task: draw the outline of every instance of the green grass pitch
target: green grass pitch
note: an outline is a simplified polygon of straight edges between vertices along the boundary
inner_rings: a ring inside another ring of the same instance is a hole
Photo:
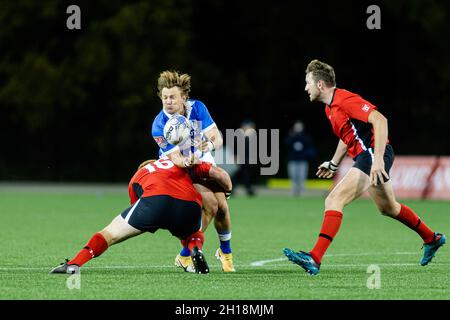
[[[80,289],[68,289],[65,275],[48,275],[49,270],[67,257],[72,258],[91,236],[106,225],[128,205],[127,194],[113,192],[94,194],[70,193],[0,192],[0,233],[3,247],[0,265],[0,299],[216,299],[262,299],[266,300],[319,299],[450,299],[450,249],[444,245],[429,266],[422,267],[418,264],[422,254],[422,241],[415,233],[396,221],[380,215],[370,200],[360,199],[346,208],[341,229],[323,260],[321,273],[314,277],[307,275],[302,269],[286,260],[282,252],[283,247],[308,250],[314,245],[323,217],[323,198],[236,197],[230,199],[233,227],[232,245],[237,273],[224,275],[214,254],[219,242],[212,224],[207,231],[204,251],[212,272],[207,275],[185,273],[173,266],[173,261],[180,248],[179,241],[163,229],[152,235],[147,233],[109,248],[102,256],[90,261],[81,269]],[[406,201],[431,228],[450,235],[450,203],[442,201]],[[367,283],[372,274],[367,272],[370,265],[378,265],[380,272],[380,289],[369,289]]]

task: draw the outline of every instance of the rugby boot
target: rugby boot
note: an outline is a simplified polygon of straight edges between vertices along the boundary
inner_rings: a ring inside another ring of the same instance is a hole
[[[288,248],[284,248],[283,252],[287,257],[290,261],[298,265],[304,269],[308,274],[312,275],[316,275],[319,273],[320,269],[320,264],[316,263],[310,254],[302,251],[296,252]]]
[[[236,271],[234,266],[233,261],[232,253],[227,254],[223,253],[221,249],[220,248],[216,250],[215,256],[216,258],[221,261],[222,266],[222,270],[225,272],[234,272]]]
[[[196,273],[205,274],[209,273],[209,268],[205,258],[202,251],[196,247],[194,247],[192,251],[191,256],[194,267]]]
[[[195,270],[193,262],[191,256],[181,256],[179,253],[175,259],[175,266],[181,268],[186,272],[195,273]]]
[[[76,274],[80,272],[79,269],[81,268],[77,265],[73,264],[68,264],[69,260],[65,258],[65,262],[54,268],[49,272],[52,274]]]
[[[435,233],[433,242],[426,244],[423,245],[424,253],[420,263],[423,266],[427,265],[432,259],[435,255],[436,251],[443,245],[446,243],[446,238],[444,234],[439,233]]]

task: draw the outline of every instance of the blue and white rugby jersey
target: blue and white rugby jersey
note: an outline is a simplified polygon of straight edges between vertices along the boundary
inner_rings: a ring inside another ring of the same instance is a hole
[[[215,127],[216,125],[211,116],[205,104],[198,100],[188,99],[185,103],[186,112],[185,116],[190,121],[193,126],[195,134],[195,140],[205,140],[204,133]],[[152,125],[152,136],[160,148],[159,152],[159,156],[165,156],[179,149],[183,155],[188,156],[191,149],[191,142],[189,138],[184,145],[175,146],[167,142],[163,133],[164,126],[169,119],[173,116],[162,109],[160,113],[155,118]],[[198,158],[203,161],[215,164],[214,158],[210,152],[203,153],[195,148],[195,153]]]

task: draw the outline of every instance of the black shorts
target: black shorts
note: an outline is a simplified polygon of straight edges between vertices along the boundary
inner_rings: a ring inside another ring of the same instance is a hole
[[[197,202],[181,200],[165,195],[157,195],[155,196],[145,197],[141,198],[133,205],[125,210],[121,215],[126,221],[130,225],[139,230],[153,233],[160,229],[167,229],[172,235],[183,239],[196,232],[201,228],[201,220],[202,212],[201,207]]]
[[[353,167],[360,169],[362,171],[370,177],[370,172],[372,164],[373,153],[373,149],[370,148],[356,156],[353,160],[355,161]],[[385,150],[384,157],[385,171],[389,174],[391,168],[393,164],[395,156],[392,145],[387,144]],[[383,178],[385,183],[390,179]]]

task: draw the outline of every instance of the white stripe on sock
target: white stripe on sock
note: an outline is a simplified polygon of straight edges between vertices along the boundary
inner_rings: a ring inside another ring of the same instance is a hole
[[[221,241],[226,241],[230,240],[232,235],[231,231],[227,233],[218,233],[219,239]]]

